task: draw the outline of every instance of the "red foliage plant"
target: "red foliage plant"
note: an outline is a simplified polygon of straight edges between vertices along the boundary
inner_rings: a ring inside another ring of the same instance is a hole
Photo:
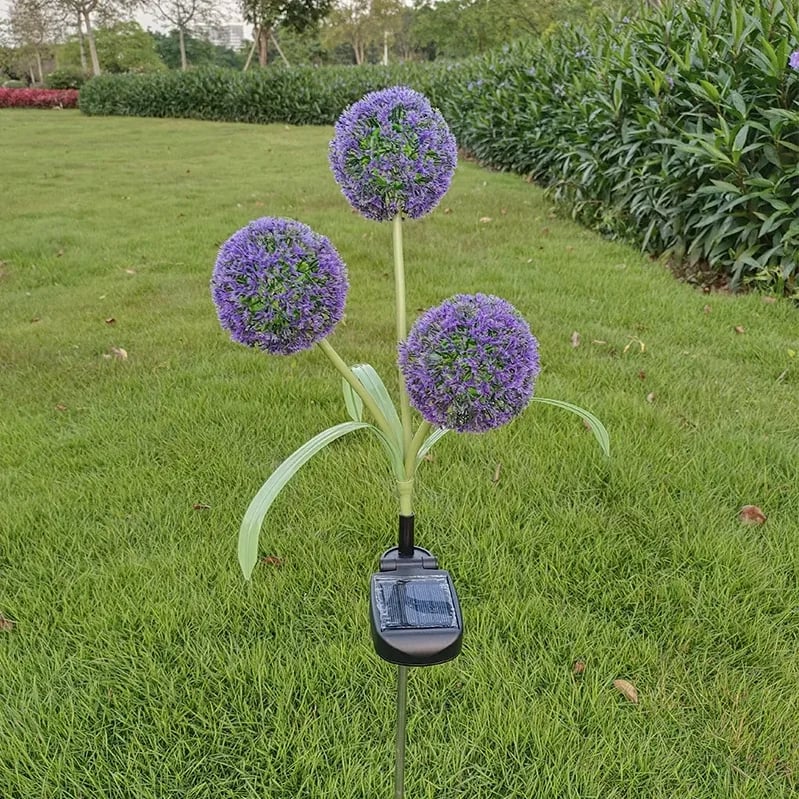
[[[52,89],[32,89],[4,88],[0,87],[0,108],[20,107],[29,108],[77,108],[79,91],[73,89],[58,90]]]

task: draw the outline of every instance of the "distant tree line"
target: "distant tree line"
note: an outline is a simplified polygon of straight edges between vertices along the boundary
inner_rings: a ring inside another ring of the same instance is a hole
[[[630,10],[637,0],[435,0],[238,0],[238,8],[223,8],[220,0],[12,0],[6,19],[0,19],[0,83],[11,79],[40,84],[52,72],[74,74],[76,79],[98,73],[176,69],[214,65],[245,69],[279,62],[293,64],[356,64],[462,58],[482,53],[522,37],[541,36],[564,20],[584,20],[613,11]],[[210,43],[204,32],[237,14],[252,26],[253,38],[237,51]],[[142,11],[157,19],[168,32],[144,30],[132,17]]]

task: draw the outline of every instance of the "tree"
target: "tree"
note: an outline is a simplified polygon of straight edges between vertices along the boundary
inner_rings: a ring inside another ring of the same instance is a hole
[[[362,64],[366,62],[370,53],[387,62],[388,41],[401,34],[404,22],[404,7],[400,0],[339,0],[326,21],[323,38],[324,43],[331,48],[345,43],[352,48],[353,57],[356,64]]]
[[[522,37],[540,35],[557,23],[565,20],[576,21],[619,5],[619,0],[534,0],[430,0],[417,0],[413,25],[413,38],[418,49],[422,50],[431,58],[438,56],[457,58],[481,53]],[[632,5],[632,0],[622,0],[622,5],[626,2]]]
[[[184,44],[187,61],[194,66],[217,66],[241,69],[246,55],[212,43],[205,39],[186,34],[184,38]],[[154,39],[156,52],[165,65],[171,69],[181,69],[181,59],[180,38],[178,30],[172,30],[167,34],[151,31],[147,31]]]
[[[139,0],[53,0],[58,3],[71,18],[77,20],[77,31],[82,53],[84,37],[89,49],[92,71],[93,75],[99,75],[101,71],[95,38],[92,16],[96,15],[102,22],[109,23],[119,18],[121,11],[129,13],[139,5]]]
[[[299,32],[315,24],[329,12],[332,0],[242,0],[242,10],[244,19],[255,27],[255,38],[258,49],[260,66],[266,66],[270,39],[273,39],[273,31],[278,25],[285,26]]]
[[[9,10],[9,23],[12,40],[21,49],[19,55],[31,56],[36,66],[37,76],[31,70],[31,74],[39,83],[43,82],[43,54],[49,53],[50,47],[63,29],[62,21],[54,10],[53,5],[45,0],[14,0]]]
[[[150,72],[166,69],[158,54],[154,38],[135,21],[115,23],[105,28],[98,28],[94,31],[97,55],[105,70],[115,73],[128,72]],[[77,66],[79,55],[78,51],[79,43],[74,40],[61,47],[60,61],[64,67]]]
[[[215,20],[215,5],[214,0],[148,0],[148,5],[157,17],[173,26],[178,33],[181,69],[185,71],[188,66],[188,62],[185,39],[192,23],[212,24]]]

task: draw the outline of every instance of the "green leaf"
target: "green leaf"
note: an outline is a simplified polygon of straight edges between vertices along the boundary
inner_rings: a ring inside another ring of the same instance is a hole
[[[387,420],[391,433],[390,437],[378,428],[370,425],[371,429],[377,434],[386,450],[395,477],[399,480],[405,480],[402,430],[401,423],[395,408],[381,379],[374,368],[367,364],[360,364],[352,367],[351,371],[374,401]],[[342,379],[344,400],[349,416],[356,422],[363,421],[363,401],[347,381]]]
[[[417,454],[416,459],[417,464],[421,462],[421,461],[430,450],[434,444],[444,436],[449,430],[446,428],[437,428],[429,435],[420,448]]]
[[[733,151],[742,151],[746,144],[747,136],[750,128],[747,124],[743,124],[735,137],[733,144]]]
[[[403,439],[402,426],[395,407],[382,380],[374,368],[368,364],[359,364],[352,367],[352,371],[373,399],[385,417],[400,446]]]
[[[532,401],[550,405],[564,409],[576,414],[582,418],[589,424],[590,428],[605,456],[610,458],[610,441],[608,432],[600,420],[587,410],[573,404],[560,400],[537,397],[533,396]]]
[[[342,389],[346,408],[349,415],[352,420],[358,422],[363,421],[363,401],[348,382],[342,378]]]
[[[249,580],[257,560],[258,542],[263,519],[279,493],[295,473],[318,452],[331,442],[351,432],[373,426],[363,422],[343,422],[320,433],[300,447],[277,467],[254,497],[245,514],[240,528],[238,546],[238,558],[245,579]]]

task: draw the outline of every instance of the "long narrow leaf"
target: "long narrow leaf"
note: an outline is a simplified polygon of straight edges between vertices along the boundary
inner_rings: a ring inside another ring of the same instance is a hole
[[[602,423],[591,413],[580,407],[564,401],[549,398],[533,397],[532,401],[550,405],[570,411],[576,414],[585,420],[589,425],[603,452],[606,457],[610,457],[610,441],[608,432]]]
[[[349,415],[352,420],[358,422],[363,421],[363,402],[352,387],[346,380],[342,378],[342,389],[346,408]]]
[[[396,408],[382,380],[376,370],[370,364],[359,364],[352,367],[352,371],[376,403],[378,407],[385,417],[399,442],[403,441],[402,426]]]
[[[416,459],[417,464],[422,460],[436,442],[442,438],[449,430],[446,428],[438,428],[429,435],[420,448],[417,454]]]
[[[276,468],[252,500],[245,514],[240,528],[238,546],[238,558],[244,577],[249,580],[257,560],[258,542],[263,519],[277,496],[294,474],[314,455],[331,442],[350,432],[372,426],[364,422],[343,422],[318,434],[299,448]]]

